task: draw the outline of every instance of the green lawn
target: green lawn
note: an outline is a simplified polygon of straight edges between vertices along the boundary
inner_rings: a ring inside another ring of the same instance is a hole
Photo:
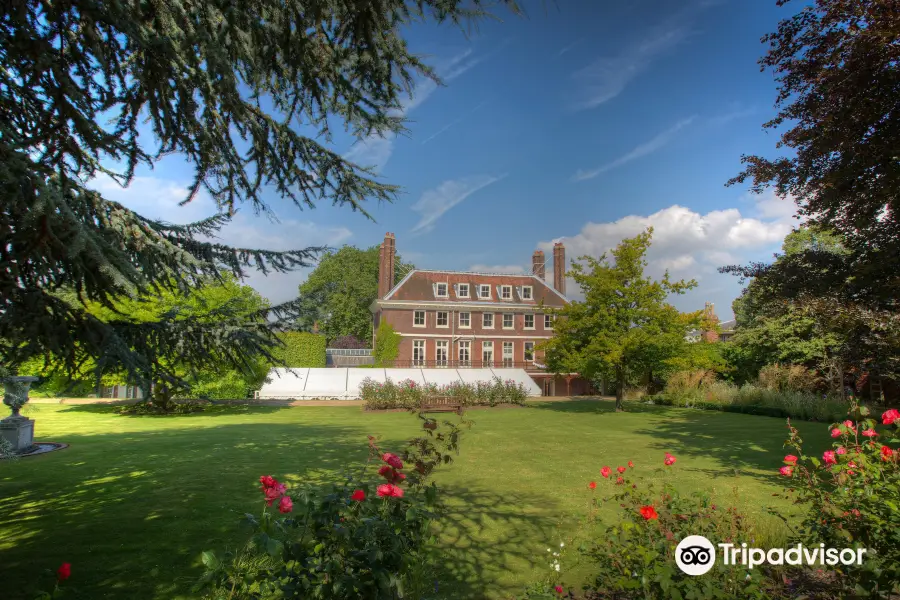
[[[248,408],[176,417],[120,417],[104,406],[28,405],[26,413],[35,419],[38,439],[70,443],[69,449],[0,465],[0,578],[4,598],[32,598],[26,592],[44,569],[54,569],[63,561],[72,562],[71,584],[87,598],[165,599],[186,597],[199,571],[199,552],[207,548],[220,549],[243,538],[235,526],[235,512],[259,509],[258,476],[269,473],[293,483],[319,481],[366,455],[366,434],[382,436],[387,449],[415,433],[417,420],[405,413],[365,414],[357,407]],[[586,510],[589,480],[599,480],[599,467],[624,464],[630,459],[651,478],[667,450],[678,456],[676,480],[683,491],[706,490],[759,516],[781,486],[776,474],[786,433],[783,421],[772,418],[637,405],[615,414],[609,401],[536,403],[526,408],[475,410],[468,415],[476,423],[463,442],[460,458],[436,477],[454,509],[442,527],[444,551],[439,595],[450,597],[504,597],[545,571],[546,547],[571,531],[573,520]],[[806,439],[822,424],[802,424]]]

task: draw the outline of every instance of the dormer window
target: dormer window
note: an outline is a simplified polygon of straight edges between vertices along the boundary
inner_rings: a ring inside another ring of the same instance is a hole
[[[491,291],[490,285],[484,284],[478,285],[478,294],[480,299],[491,299]]]
[[[500,300],[512,300],[512,286],[508,285],[501,285],[500,288]]]
[[[469,298],[470,296],[469,287],[469,283],[462,283],[458,284],[457,295],[459,298]]]
[[[448,283],[435,283],[435,296],[438,298],[448,298]]]
[[[533,300],[533,290],[532,286],[523,286],[521,289],[521,296],[523,300]]]

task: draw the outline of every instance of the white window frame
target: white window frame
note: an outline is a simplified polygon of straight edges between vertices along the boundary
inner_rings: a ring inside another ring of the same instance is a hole
[[[533,363],[535,359],[535,343],[532,341],[525,341],[523,344],[523,361]],[[531,358],[528,358],[527,353],[527,348],[530,344],[531,348]]]
[[[499,300],[504,301],[513,301],[513,285],[500,285],[500,295]],[[505,295],[508,291],[508,296]]]
[[[481,342],[482,346],[482,367],[492,367],[494,364],[494,342],[489,340],[485,340]],[[488,360],[485,359],[485,352],[489,350],[490,352],[490,359]]]
[[[435,328],[449,328],[450,325],[449,320],[449,311],[436,311],[435,324]],[[443,325],[440,324],[440,315],[445,315],[445,324]]]
[[[504,366],[509,366],[511,367],[514,363],[514,342],[510,341],[505,341],[502,343],[502,347],[501,364]],[[509,353],[507,353],[507,349],[509,349]]]
[[[522,286],[522,300],[533,300],[534,298],[533,290],[533,286]],[[525,293],[527,289],[527,294]]]
[[[414,310],[414,314],[413,327],[423,328],[427,326],[427,312],[424,310]],[[422,318],[422,324],[416,324],[417,317],[421,312]]]
[[[457,314],[459,315],[458,321],[458,325],[460,329],[471,329],[471,313],[467,311],[461,311]],[[463,323],[463,315],[466,315],[466,324]]]
[[[478,295],[480,299],[491,299],[491,288],[490,284],[478,284]],[[486,293],[484,293],[486,289]]]
[[[435,298],[449,298],[449,283],[445,282],[435,282]],[[444,294],[440,294],[440,286],[444,286]]]
[[[525,330],[535,330],[535,318],[534,314],[527,313],[523,315],[523,325]],[[528,318],[531,317],[532,322],[530,327],[528,325]]]
[[[458,355],[459,365],[466,367],[471,366],[471,342],[467,340],[460,340],[458,343],[458,349],[457,353]],[[465,350],[465,358],[462,356]]]
[[[447,367],[449,362],[449,355],[450,345],[449,340],[435,340],[435,367]],[[440,350],[444,349],[444,358],[440,359]]]
[[[412,354],[413,362],[413,366],[425,366],[427,358],[427,345],[426,340],[422,339],[414,339],[413,342],[413,350]],[[421,349],[421,356],[418,358],[416,358],[416,350],[420,347]]]
[[[503,330],[515,330],[515,313],[503,313],[501,325]],[[511,325],[509,326],[506,325],[506,317],[509,316],[511,320]]]
[[[482,313],[482,329],[494,329],[495,325],[495,313],[490,312]],[[490,325],[485,325],[485,317],[490,316]]]
[[[544,330],[554,330],[553,323],[554,319],[554,315],[550,314],[544,314]]]
[[[470,286],[467,282],[458,284],[457,295],[460,298],[470,298]],[[463,290],[465,290],[465,294],[462,294]]]

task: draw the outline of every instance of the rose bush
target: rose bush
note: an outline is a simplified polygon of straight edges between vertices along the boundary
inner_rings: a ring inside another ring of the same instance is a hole
[[[465,406],[493,406],[499,404],[513,404],[524,405],[527,394],[526,388],[513,380],[504,380],[496,377],[490,382],[477,382],[473,384],[457,382],[441,386],[433,384],[420,384],[408,379],[396,383],[390,380],[383,383],[367,378],[360,384],[360,396],[368,410],[399,409],[397,408],[413,409],[418,408],[432,398],[440,396],[448,396],[457,399]]]
[[[262,514],[245,516],[244,521],[252,527],[252,537],[240,551],[219,555],[209,550],[201,555],[207,570],[196,586],[210,599],[315,598],[319,599],[394,598],[415,597],[431,583],[422,580],[423,565],[429,564],[432,521],[440,515],[437,487],[428,478],[436,467],[451,461],[458,448],[462,427],[470,423],[439,422],[419,414],[423,434],[413,439],[397,454],[381,451],[375,438],[369,436],[369,461],[326,490],[302,489],[294,491],[271,476],[261,476]]]
[[[898,456],[900,413],[895,409],[884,411],[879,424],[864,406],[853,405],[849,413],[850,419],[829,426],[830,437],[834,439],[831,450],[826,450],[820,458],[806,454],[798,430],[788,423],[790,436],[786,444],[796,453],[787,455],[779,472],[791,482],[785,495],[802,507],[804,516],[798,528],[791,519],[780,515],[792,530],[792,541],[814,546],[824,542],[826,548],[867,548],[862,565],[838,565],[833,568],[836,574],[831,584],[840,597],[887,598],[900,593],[900,460]]]

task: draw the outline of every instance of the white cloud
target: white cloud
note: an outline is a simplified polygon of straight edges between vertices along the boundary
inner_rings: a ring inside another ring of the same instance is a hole
[[[591,64],[575,72],[572,77],[576,80],[579,88],[578,97],[572,104],[574,109],[587,109],[594,108],[618,96],[632,80],[645,71],[654,58],[674,47],[686,38],[689,32],[685,27],[674,27],[647,39],[641,43],[625,50],[616,56],[598,58]]]
[[[774,210],[771,198],[764,196],[753,197],[754,204],[745,216],[738,208],[715,210],[702,214],[682,206],[673,205],[647,216],[630,215],[613,222],[585,224],[577,234],[539,243],[538,247],[551,255],[554,242],[561,241],[565,244],[567,257],[570,261],[584,255],[598,257],[614,248],[622,239],[635,236],[650,226],[654,228],[652,243],[647,256],[649,276],[659,277],[668,269],[675,278],[696,279],[700,284],[697,289],[674,301],[682,309],[698,309],[710,294],[725,294],[729,288],[735,295],[738,290],[735,277],[718,273],[717,268],[729,264],[739,264],[779,249],[784,237],[797,223],[786,210]],[[573,281],[568,280],[567,289],[569,297],[578,297],[578,291]],[[729,314],[728,304],[719,310],[720,316]]]
[[[356,142],[344,156],[345,159],[365,167],[372,167],[377,172],[384,168],[392,154],[396,135],[390,134],[383,136],[373,134]],[[451,58],[443,64],[437,66],[435,70],[444,82],[448,83],[462,75],[483,61],[485,57],[471,56],[473,51],[469,49]],[[396,116],[405,116],[424,103],[437,89],[437,84],[430,79],[424,79],[417,83],[412,91],[411,95],[404,98],[401,103],[401,109],[392,113]]]
[[[446,180],[436,188],[424,192],[418,201],[411,206],[412,210],[420,214],[421,218],[411,231],[414,234],[426,233],[432,229],[439,218],[449,210],[476,192],[504,178],[506,175],[496,176],[478,175],[455,180]]]
[[[200,192],[193,201],[183,206],[178,205],[188,194],[187,186],[175,181],[153,177],[135,177],[128,188],[122,188],[108,176],[102,175],[91,181],[91,187],[103,193],[104,197],[118,202],[146,217],[181,224],[193,222],[209,217],[217,212],[215,204],[208,194]],[[234,217],[219,233],[215,239],[221,243],[237,247],[258,248],[280,251],[316,246],[337,246],[345,242],[353,235],[346,227],[324,227],[313,222],[294,219],[273,221],[267,216],[239,211]],[[246,282],[273,302],[284,301],[296,297],[298,285],[305,279],[308,269],[303,269],[289,273],[264,275],[252,270]]]
[[[573,177],[573,181],[582,181],[592,179],[606,172],[648,155],[660,149],[669,143],[679,131],[688,126],[697,119],[696,115],[681,120],[668,129],[660,133],[650,140],[637,146],[627,153],[612,161],[589,171],[578,170]]]
[[[496,265],[474,264],[469,267],[468,271],[478,273],[505,274],[517,275],[525,273],[525,268],[520,265]]]

